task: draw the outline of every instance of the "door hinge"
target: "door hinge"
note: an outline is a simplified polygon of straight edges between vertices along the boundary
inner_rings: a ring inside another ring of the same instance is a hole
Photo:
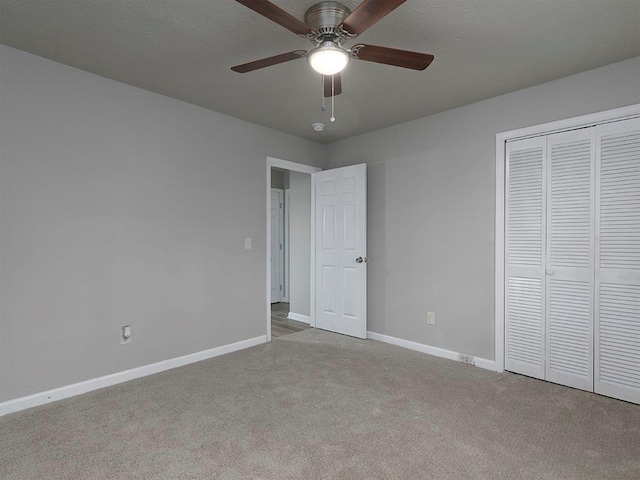
[[[282,250],[283,246],[284,245],[280,244],[280,250]]]

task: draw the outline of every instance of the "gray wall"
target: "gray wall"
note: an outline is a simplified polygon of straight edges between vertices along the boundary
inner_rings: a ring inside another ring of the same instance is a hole
[[[0,254],[2,265],[0,273],[0,401],[6,400],[265,334],[265,194],[266,156],[322,166],[323,146],[87,73],[3,46],[0,51]],[[130,323],[134,336],[131,345],[119,346],[119,327]],[[244,250],[244,237],[253,237],[253,250]]]
[[[272,188],[283,189],[285,188],[284,183],[284,173],[283,171],[272,168],[271,171],[271,186]]]
[[[630,60],[414,121],[398,125],[329,145],[326,150],[327,168],[368,162],[368,329],[376,332],[490,359],[494,359],[494,287],[495,133],[633,104],[640,102],[640,58]],[[436,326],[427,326],[426,311],[436,312]]]
[[[290,283],[289,287],[290,303],[290,312],[310,316],[310,263],[311,241],[311,175],[292,171],[289,176],[290,182],[290,220],[289,224],[290,236],[290,246],[289,250],[290,260]]]

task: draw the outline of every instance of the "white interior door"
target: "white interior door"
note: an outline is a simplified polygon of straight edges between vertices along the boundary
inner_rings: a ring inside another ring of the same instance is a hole
[[[596,314],[595,337],[595,392],[640,404],[640,118],[596,126],[596,249],[595,310]]]
[[[271,226],[271,250],[270,254],[271,270],[271,303],[277,303],[283,301],[283,276],[284,272],[283,263],[283,191],[279,189],[271,189],[271,214],[270,218]]]
[[[593,127],[548,136],[547,188],[546,281],[546,380],[593,392],[593,245],[594,223],[593,217],[595,161],[595,133]]]
[[[316,255],[315,275],[316,279],[316,309],[315,321],[318,328],[366,339],[366,288],[367,268],[366,245],[366,163],[314,173],[313,178],[315,189]]]
[[[546,169],[546,138],[540,137],[506,143],[506,185],[505,292],[505,369],[540,379],[545,379],[546,334],[545,327],[545,273],[544,269],[545,251],[544,247],[546,212],[546,194],[544,176]]]

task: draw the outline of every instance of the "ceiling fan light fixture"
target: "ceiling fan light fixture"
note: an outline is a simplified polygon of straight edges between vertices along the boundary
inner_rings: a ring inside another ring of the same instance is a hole
[[[326,41],[308,53],[307,58],[309,65],[317,72],[323,75],[329,76],[334,75],[342,71],[348,64],[350,60],[350,54],[346,49],[342,48],[336,43],[332,41]]]

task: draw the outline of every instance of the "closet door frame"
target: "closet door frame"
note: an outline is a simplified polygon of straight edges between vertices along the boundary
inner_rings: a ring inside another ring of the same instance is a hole
[[[633,118],[640,117],[640,104],[629,106],[568,119],[500,133],[496,134],[496,200],[495,223],[495,363],[495,371],[504,372],[505,364],[505,251],[506,173],[506,144],[510,141],[557,133]]]

